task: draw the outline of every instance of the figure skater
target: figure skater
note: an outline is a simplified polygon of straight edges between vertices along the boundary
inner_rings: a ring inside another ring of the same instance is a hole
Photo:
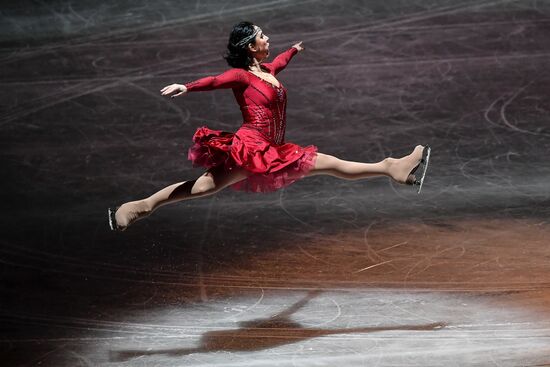
[[[364,163],[347,161],[319,152],[314,145],[304,147],[285,141],[286,115],[286,89],[276,77],[286,66],[292,57],[305,49],[300,41],[279,55],[270,63],[265,62],[269,55],[269,37],[257,26],[249,22],[242,22],[234,26],[227,45],[228,51],[225,59],[232,68],[217,76],[210,76],[185,84],[171,84],[160,90],[162,96],[177,97],[189,92],[231,88],[242,113],[244,123],[235,133],[213,130],[206,127],[198,128],[193,138],[194,144],[189,150],[188,157],[195,166],[203,166],[207,171],[196,179],[173,184],[144,199],[125,203],[117,208],[108,210],[109,223],[112,230],[124,230],[134,222],[147,216],[161,206],[175,202],[212,195],[229,186],[235,189],[254,192],[269,192],[282,188],[306,176],[329,175],[348,180],[355,180],[386,175],[398,183],[416,186],[418,194],[422,188],[430,156],[430,148],[419,145],[408,155],[399,159],[388,158],[376,163]]]

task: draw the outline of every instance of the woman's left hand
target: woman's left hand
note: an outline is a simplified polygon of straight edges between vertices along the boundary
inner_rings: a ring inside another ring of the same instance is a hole
[[[299,52],[304,50],[305,49],[302,45],[303,42],[301,41],[297,43],[292,46],[292,47],[296,48]]]

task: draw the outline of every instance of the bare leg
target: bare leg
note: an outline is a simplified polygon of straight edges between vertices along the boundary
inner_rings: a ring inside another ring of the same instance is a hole
[[[346,161],[327,154],[318,153],[314,168],[309,172],[308,176],[319,175],[329,175],[349,180],[355,180],[378,176],[388,176],[400,183],[410,183],[414,180],[413,171],[419,164],[422,158],[423,147],[418,145],[411,154],[398,159],[392,158],[388,158],[376,163],[366,163]]]
[[[208,170],[197,179],[192,181],[186,181],[173,184],[155,193],[149,197],[144,199],[126,203],[120,206],[115,215],[116,223],[119,228],[123,230],[134,222],[151,214],[153,211],[162,206],[170,203],[197,198],[214,194],[228,186],[240,181],[247,177],[246,171],[236,168],[227,173],[223,166]]]

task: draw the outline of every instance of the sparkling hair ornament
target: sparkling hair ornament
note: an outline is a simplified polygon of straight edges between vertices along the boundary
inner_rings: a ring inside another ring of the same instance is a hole
[[[259,27],[255,27],[255,29],[253,33],[251,35],[244,38],[238,42],[232,45],[235,47],[242,47],[248,45],[256,36],[261,30]]]

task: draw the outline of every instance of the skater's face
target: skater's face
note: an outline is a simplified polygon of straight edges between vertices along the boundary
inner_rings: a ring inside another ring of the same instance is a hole
[[[269,37],[263,33],[263,32],[258,26],[254,26],[258,32],[255,39],[255,44],[249,44],[249,49],[253,57],[260,62],[266,59],[269,55]]]

